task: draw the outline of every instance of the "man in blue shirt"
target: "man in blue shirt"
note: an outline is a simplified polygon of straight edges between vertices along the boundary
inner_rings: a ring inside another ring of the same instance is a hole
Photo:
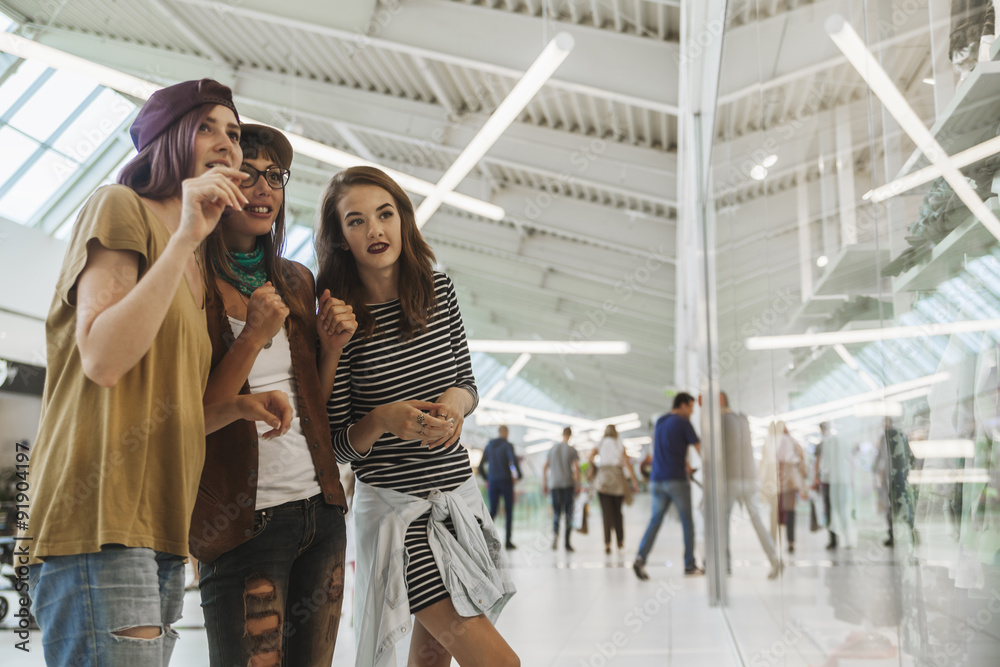
[[[672,411],[658,420],[654,430],[653,457],[651,479],[653,510],[651,519],[640,544],[638,556],[632,568],[639,579],[649,579],[645,569],[646,560],[653,546],[658,531],[671,502],[676,503],[681,519],[684,544],[685,575],[704,574],[703,570],[696,565],[694,554],[694,533],[690,484],[689,477],[692,471],[686,459],[688,446],[694,446],[700,455],[700,442],[690,422],[695,400],[690,394],[681,392],[674,399]]]
[[[485,448],[479,470],[480,475],[487,480],[491,517],[495,517],[499,507],[499,499],[503,496],[506,519],[506,549],[516,549],[515,545],[511,542],[514,498],[512,467],[517,470],[517,479],[520,480],[523,476],[512,444],[507,439],[509,430],[505,425],[498,428],[498,438],[491,440]]]

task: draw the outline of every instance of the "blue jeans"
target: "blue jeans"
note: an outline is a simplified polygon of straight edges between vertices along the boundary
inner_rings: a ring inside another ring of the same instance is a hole
[[[512,529],[514,497],[514,490],[513,481],[490,481],[488,484],[489,508],[491,518],[495,518],[497,512],[499,508],[499,501],[502,496],[504,503],[506,526],[506,542],[511,543]]]
[[[640,544],[639,551],[639,557],[642,561],[646,561],[655,541],[660,526],[669,508],[671,501],[676,504],[680,515],[682,527],[684,544],[684,558],[685,570],[693,570],[696,566],[694,552],[694,533],[690,482],[683,480],[670,480],[666,481],[653,481],[651,485],[653,510],[651,519]]]
[[[254,535],[247,541],[209,563],[199,563],[200,587],[212,667],[255,664],[254,656],[268,664],[268,653],[277,653],[278,665],[329,665],[332,661],[341,615],[344,585],[346,522],[339,508],[324,503],[320,494],[309,499],[291,502],[255,512]]]
[[[565,545],[570,547],[570,540],[572,529],[572,522],[574,499],[574,487],[551,488],[551,496],[554,516],[553,523],[554,536],[558,539],[559,531],[560,516],[565,514]]]
[[[46,664],[52,667],[90,666],[113,667],[166,667],[178,635],[170,626],[181,617],[184,591],[184,558],[145,548],[132,548],[119,545],[105,545],[100,552],[65,556],[47,557],[44,562],[30,566],[28,582],[33,612],[42,631],[42,646]],[[160,635],[153,639],[121,636],[120,631],[143,626],[160,627]]]

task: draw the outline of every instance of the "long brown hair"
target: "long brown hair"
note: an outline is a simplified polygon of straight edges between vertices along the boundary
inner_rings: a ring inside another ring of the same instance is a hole
[[[203,104],[193,109],[170,126],[154,139],[119,171],[117,182],[130,188],[143,197],[153,200],[162,200],[180,196],[182,191],[182,181],[193,175],[194,143],[199,126],[215,107],[210,104]]]
[[[285,244],[285,197],[282,197],[282,203],[278,211],[275,221],[268,233],[257,236],[256,244],[263,248],[263,261],[266,275],[289,308],[293,316],[303,319],[309,314],[310,307],[314,313],[315,302],[307,305],[298,295],[297,284],[304,277],[290,262],[281,259]],[[224,219],[205,240],[203,244],[205,256],[204,273],[209,298],[215,298],[218,291],[216,279],[221,278],[231,283],[236,281],[236,276],[232,273],[228,259],[229,251],[225,245],[221,229]],[[280,164],[280,160],[273,148],[251,141],[241,141],[244,160],[261,158],[270,160],[276,164]],[[287,273],[281,269],[282,265],[286,267]]]
[[[361,332],[365,338],[371,338],[375,332],[375,319],[365,302],[365,291],[354,256],[345,249],[346,244],[337,207],[350,188],[360,185],[372,185],[382,188],[393,197],[400,219],[402,246],[399,258],[398,289],[402,315],[399,324],[400,338],[406,340],[425,330],[436,306],[433,269],[434,254],[417,229],[412,203],[397,183],[381,170],[366,165],[346,169],[335,175],[325,188],[319,209],[320,224],[316,242],[316,251],[318,262],[317,293],[330,288],[331,294],[352,306]]]

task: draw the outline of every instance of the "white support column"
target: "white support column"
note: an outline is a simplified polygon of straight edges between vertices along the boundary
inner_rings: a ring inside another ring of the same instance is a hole
[[[836,130],[835,134],[837,154],[836,158],[841,247],[857,244],[858,240],[853,158],[851,121],[848,107],[843,105],[835,108]]]
[[[716,283],[716,249],[714,203],[712,199],[710,159],[721,65],[726,9],[726,0],[706,0],[700,2],[681,3],[680,112],[678,119],[679,147],[679,203],[677,234],[677,272],[678,298],[676,332],[677,356],[676,387],[703,396],[701,422],[706,564],[710,605],[714,606],[725,603],[727,531],[723,524],[725,483],[719,413],[718,326]]]
[[[798,170],[796,187],[797,191],[797,207],[801,286],[801,299],[804,304],[812,297],[813,281],[813,275],[810,220],[809,212],[808,185],[806,181],[807,170],[804,166]]]

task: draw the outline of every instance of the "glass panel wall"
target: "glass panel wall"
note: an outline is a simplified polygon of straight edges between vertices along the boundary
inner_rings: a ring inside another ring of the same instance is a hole
[[[993,8],[989,0],[881,0],[868,2],[760,3],[729,3],[712,162],[712,209],[715,218],[720,374],[731,413],[722,417],[727,489],[715,501],[729,508],[730,574],[725,581],[724,609],[746,665],[996,665],[1000,657],[1000,442],[1000,251],[999,203],[1000,63]]]

